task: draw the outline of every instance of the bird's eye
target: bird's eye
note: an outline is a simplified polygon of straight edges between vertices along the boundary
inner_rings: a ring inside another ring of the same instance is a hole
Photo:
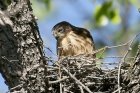
[[[59,29],[58,32],[63,32],[63,29]]]

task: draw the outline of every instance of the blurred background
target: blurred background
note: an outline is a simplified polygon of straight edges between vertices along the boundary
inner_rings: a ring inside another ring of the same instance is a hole
[[[136,36],[140,31],[140,14],[138,10],[140,7],[140,0],[30,0],[32,4],[33,11],[35,15],[38,19],[37,21],[40,33],[44,43],[44,46],[49,48],[52,52],[56,54],[56,41],[52,34],[51,35],[51,30],[56,23],[63,21],[67,21],[73,25],[78,27],[82,27],[88,29],[92,35],[96,46],[96,49],[99,49],[105,46],[114,46],[123,44],[127,42]],[[103,56],[123,56],[126,52],[128,48],[128,46],[125,46],[121,47],[109,49],[108,49],[104,52]],[[134,42],[132,46],[132,50],[129,54],[130,57],[134,57],[136,53],[138,45],[140,40],[140,35]],[[4,80],[0,74],[0,93],[5,93],[8,89],[8,87],[4,84]],[[101,60],[105,61],[103,62],[119,62],[120,58],[105,58]],[[57,60],[57,59],[54,54],[52,54],[49,50],[44,48],[45,52],[46,52],[46,56],[50,57],[53,59]],[[97,57],[98,57],[102,54],[98,52]]]

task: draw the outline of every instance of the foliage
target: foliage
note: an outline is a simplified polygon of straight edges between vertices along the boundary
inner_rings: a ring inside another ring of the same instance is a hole
[[[94,13],[94,17],[96,21],[98,26],[106,26],[108,24],[108,20],[110,20],[110,22],[115,23],[120,23],[121,21],[121,19],[119,13],[119,8],[113,8],[113,1],[107,1],[109,2],[105,2],[105,3],[101,5],[100,3],[96,8]]]
[[[35,15],[40,19],[44,18],[46,15],[46,14],[50,12],[51,6],[51,0],[31,0],[32,6],[32,7],[34,10]],[[38,6],[39,6],[39,7],[38,8]]]

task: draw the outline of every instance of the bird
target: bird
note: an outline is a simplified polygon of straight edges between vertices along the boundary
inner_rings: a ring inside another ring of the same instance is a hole
[[[57,23],[52,29],[52,33],[55,38],[56,38],[57,42],[57,47],[56,45],[58,58],[59,59],[63,56],[74,56],[79,55],[77,56],[82,56],[87,54],[87,56],[85,57],[94,58],[96,57],[96,54],[94,53],[90,55],[89,54],[95,51],[95,45],[92,37],[90,33],[87,29],[79,27],[77,27],[73,25],[66,21],[64,21]]]

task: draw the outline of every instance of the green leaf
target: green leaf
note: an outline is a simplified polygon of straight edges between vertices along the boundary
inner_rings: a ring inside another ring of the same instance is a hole
[[[117,24],[121,22],[121,18],[119,14],[119,9],[117,8],[113,10],[110,12],[110,21],[115,24]]]
[[[32,4],[33,12],[38,18],[39,19],[43,19],[46,15],[47,14],[46,9],[46,5],[42,2],[41,2],[38,0],[30,0]]]
[[[109,22],[109,21],[114,24],[117,24],[121,22],[121,18],[119,12],[119,8],[115,8],[115,10],[112,3],[114,2],[111,1],[107,1],[109,2],[106,2],[102,5],[98,5],[95,9],[94,13],[94,17],[96,21],[98,26],[106,26]]]
[[[108,24],[108,20],[105,14],[105,10],[103,13],[102,9],[102,6],[100,5],[98,5],[95,10],[94,15],[95,20],[96,20],[98,26],[104,26]]]
[[[95,21],[96,19],[97,23],[100,18],[101,15],[102,17],[102,12],[100,12],[101,10],[101,5],[98,5],[95,9],[94,13]]]
[[[7,8],[9,4],[8,5],[7,0],[4,0],[4,3]]]
[[[98,5],[95,9],[94,13],[94,17],[99,27],[100,26],[106,26],[108,23],[108,17],[110,9],[112,5],[112,2],[110,1],[108,2],[106,2],[102,5]]]
[[[51,0],[42,0],[46,5],[47,12],[48,11],[50,11],[51,7]]]

